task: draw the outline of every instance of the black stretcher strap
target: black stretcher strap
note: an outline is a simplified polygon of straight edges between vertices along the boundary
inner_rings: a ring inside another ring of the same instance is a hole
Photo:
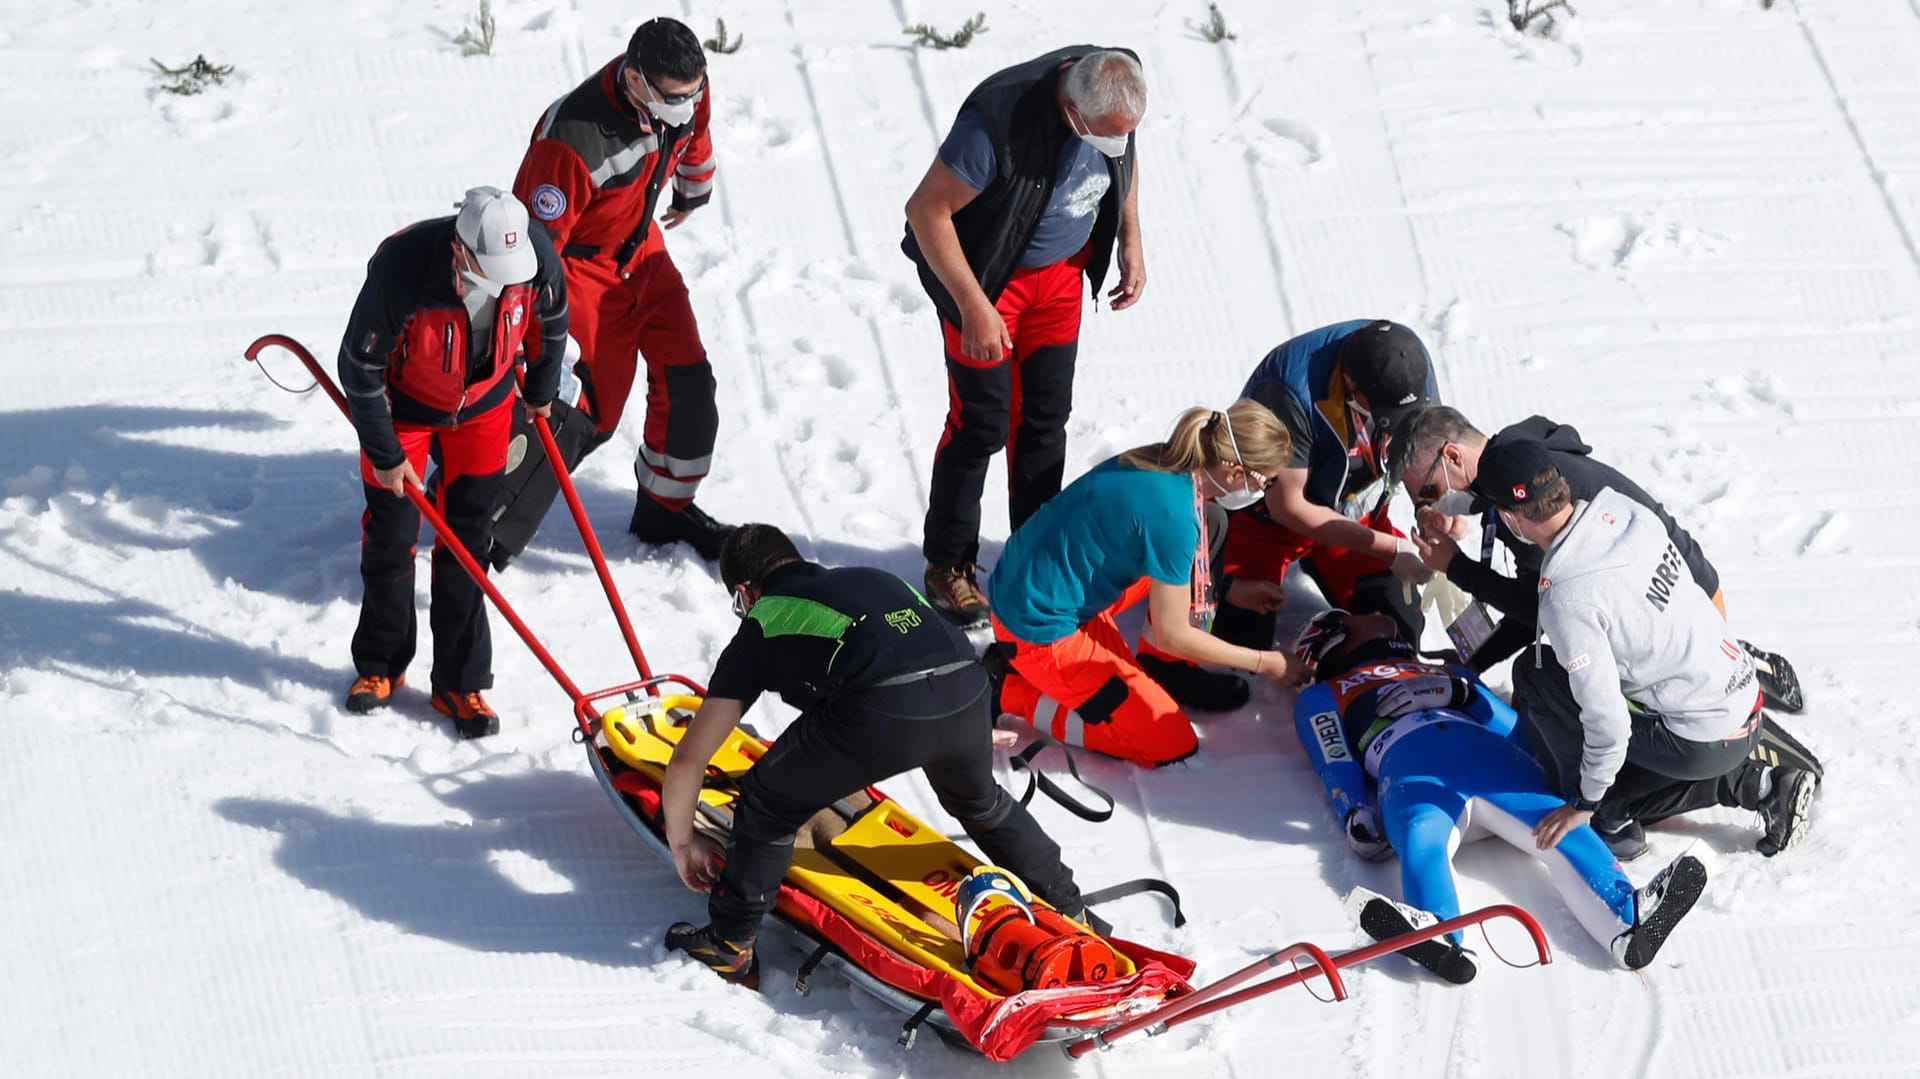
[[[1108,792],[1086,780],[1080,775],[1074,755],[1069,746],[1036,729],[1035,739],[1028,747],[1010,758],[1009,764],[1012,769],[1025,772],[1028,777],[1027,787],[1018,800],[1023,806],[1030,803],[1036,790],[1046,793],[1050,798],[1077,817],[1093,823],[1105,822],[1113,816],[1116,802]],[[1106,804],[1104,809],[1092,808],[1068,794],[1048,776],[1032,767],[1034,760],[1049,747],[1058,747],[1065,759],[1068,771],[1074,780]]]
[[[832,944],[822,943],[808,955],[798,969],[795,982],[795,990],[804,997],[810,993],[810,976],[818,967],[835,949]]]
[[[897,1043],[900,1047],[910,1049],[914,1045],[919,1028],[940,1005],[935,1001],[928,1001],[907,1020],[903,1023]]]
[[[1174,927],[1183,927],[1186,923],[1178,891],[1168,882],[1153,878],[1140,878],[1082,894],[1082,900],[1088,907],[1117,899],[1148,892],[1164,896],[1172,903],[1174,913],[1173,922]]]

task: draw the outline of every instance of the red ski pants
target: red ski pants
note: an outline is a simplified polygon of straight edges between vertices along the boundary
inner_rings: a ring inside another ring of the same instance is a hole
[[[647,412],[636,470],[640,488],[672,510],[682,508],[693,499],[699,482],[710,470],[718,423],[714,376],[700,336],[685,282],[672,261],[657,228],[652,230],[624,275],[605,259],[565,258],[570,334],[580,347],[586,409],[601,434],[614,432],[622,417],[642,359],[647,373]]]
[[[931,566],[958,566],[977,562],[982,499],[988,463],[1002,448],[1006,449],[1010,524],[1016,529],[1061,488],[1082,308],[1083,270],[1089,251],[1048,266],[1018,269],[995,303],[1013,344],[1012,355],[984,363],[964,355],[960,327],[941,320],[950,405],[934,458],[922,551]]]
[[[1279,581],[1291,565],[1302,560],[1331,603],[1349,607],[1360,579],[1387,571],[1389,566],[1374,555],[1321,545],[1309,537],[1252,513],[1242,512],[1231,518],[1220,572],[1241,579]],[[1402,535],[1381,511],[1361,522],[1371,529],[1396,536]]]
[[[1068,636],[1044,646],[1015,638],[996,617],[992,622],[996,639],[1013,646],[1014,652],[1001,694],[1001,708],[1065,743],[1149,766],[1158,766],[1185,758],[1198,750],[1197,736],[1185,712],[1140,665],[1116,623],[1116,615],[1146,597],[1151,581],[1143,577],[1112,606]],[[1163,654],[1143,642],[1149,653]]]

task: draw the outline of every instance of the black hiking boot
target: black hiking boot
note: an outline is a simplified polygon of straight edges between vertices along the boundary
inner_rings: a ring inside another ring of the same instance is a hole
[[[1432,913],[1397,902],[1364,888],[1356,888],[1347,899],[1347,907],[1365,933],[1376,941],[1382,942],[1438,924],[1438,920]],[[1473,953],[1445,936],[1421,941],[1399,949],[1399,953],[1453,984],[1471,983],[1477,973]]]
[[[630,520],[629,531],[642,542],[659,545],[686,541],[704,560],[713,561],[718,560],[722,545],[735,528],[716,521],[692,502],[679,511],[669,509],[644,492],[638,496],[635,509]]]
[[[1630,820],[1617,827],[1605,825],[1596,820],[1591,822],[1595,831],[1602,839],[1618,861],[1623,863],[1635,860],[1647,854],[1650,848],[1644,828],[1639,822]]]
[[[978,565],[970,564],[951,567],[926,566],[923,578],[925,597],[932,607],[950,622],[964,630],[984,627],[989,623],[990,609],[988,601],[977,582]]]
[[[1819,784],[1819,779],[1807,770],[1791,767],[1779,767],[1772,770],[1772,789],[1757,807],[1766,833],[1756,842],[1756,850],[1769,857],[1779,854],[1795,843],[1805,831],[1810,813],[1810,808]]]
[[[1233,674],[1206,670],[1194,664],[1147,655],[1139,655],[1138,660],[1142,669],[1184,707],[1203,712],[1230,712],[1244,705],[1250,698],[1251,690],[1246,681]]]
[[[1620,965],[1629,970],[1639,970],[1651,962],[1675,926],[1688,913],[1704,890],[1708,874],[1706,864],[1690,848],[1652,878],[1647,885],[1635,891],[1635,922],[1634,927],[1613,939],[1611,950]]]
[[[1804,694],[1797,674],[1785,658],[1777,654],[1763,651],[1744,639],[1738,643],[1753,660],[1757,682],[1768,706],[1782,712],[1799,714],[1804,708]]]
[[[665,936],[666,947],[671,951],[681,951],[710,968],[725,981],[758,991],[759,987],[759,967],[753,941],[738,943],[719,940],[713,935],[711,926],[696,926],[688,922],[678,922],[671,926]]]

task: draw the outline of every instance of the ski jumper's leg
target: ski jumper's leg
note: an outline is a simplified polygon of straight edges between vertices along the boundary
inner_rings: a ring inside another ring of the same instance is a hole
[[[1380,765],[1379,800],[1382,824],[1401,862],[1403,900],[1446,921],[1461,912],[1450,860],[1460,844],[1467,816],[1468,796],[1462,792],[1464,765],[1448,734],[1451,727],[1467,725],[1449,723],[1424,726],[1406,734],[1386,754]],[[1462,939],[1456,931],[1450,938],[1457,944]]]
[[[1562,798],[1549,790],[1546,776],[1535,761],[1511,741],[1483,728],[1468,727],[1459,732],[1457,742],[1471,772],[1475,823],[1545,864],[1562,899],[1581,925],[1604,947],[1634,923],[1634,887],[1601,837],[1588,824],[1572,830],[1552,850],[1540,851],[1534,839],[1534,828],[1548,813],[1566,804]]]

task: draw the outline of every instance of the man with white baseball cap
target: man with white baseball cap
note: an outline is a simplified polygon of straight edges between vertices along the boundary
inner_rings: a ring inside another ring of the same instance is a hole
[[[532,413],[545,416],[558,392],[568,322],[566,290],[559,259],[543,230],[530,228],[528,210],[515,196],[489,186],[469,189],[456,215],[421,221],[387,238],[375,253],[343,338],[337,371],[359,437],[365,500],[361,562],[364,596],[351,652],[358,677],[345,699],[348,710],[364,713],[388,704],[415,652],[414,551],[419,529],[419,513],[405,495],[407,485],[418,486],[430,453],[439,467],[429,493],[461,542],[482,560],[491,545],[492,513],[507,462],[517,362],[527,362],[524,396]],[[437,537],[432,561],[431,626],[433,637],[432,706],[452,719],[461,737],[481,737],[498,731],[498,718],[480,694],[492,685],[490,637],[483,594]]]
[[[455,233],[469,259],[469,269],[462,268],[462,276],[490,296],[497,296],[505,286],[526,282],[534,277],[540,267],[534,241],[528,231],[529,215],[523,204],[512,195],[491,187],[477,187],[468,192],[455,219]]]

